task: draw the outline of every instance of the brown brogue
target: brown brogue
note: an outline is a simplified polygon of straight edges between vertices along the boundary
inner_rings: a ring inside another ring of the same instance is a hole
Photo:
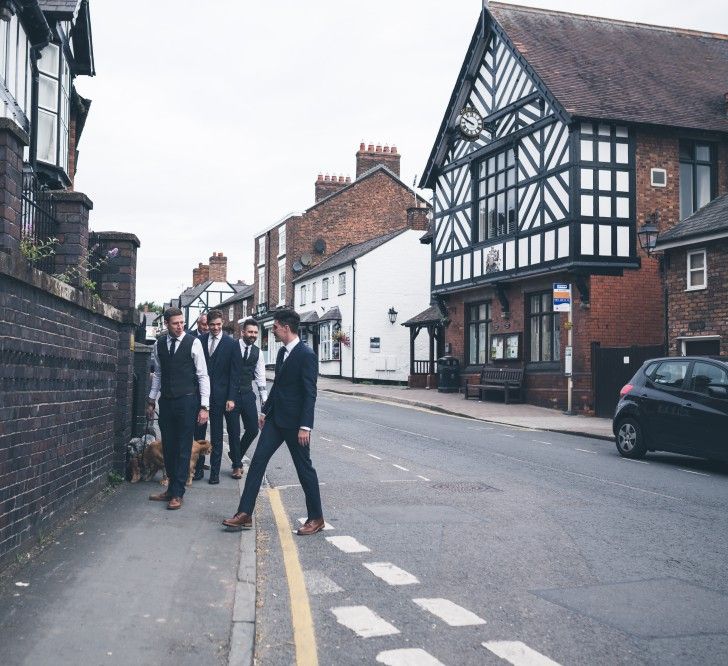
[[[157,494],[153,494],[149,496],[148,500],[155,501],[168,502],[173,498],[170,494],[165,491]]]
[[[311,519],[307,520],[305,524],[297,530],[297,535],[311,535],[323,530],[325,526],[325,522],[323,518],[317,519]]]
[[[238,531],[252,528],[252,518],[249,514],[242,512],[237,513],[231,518],[223,520],[222,524],[226,527],[228,531]]]
[[[181,497],[171,497],[167,506],[167,510],[176,510],[181,508],[183,501]]]
[[[234,468],[231,475],[233,479],[242,479],[243,475],[243,473],[242,468]]]

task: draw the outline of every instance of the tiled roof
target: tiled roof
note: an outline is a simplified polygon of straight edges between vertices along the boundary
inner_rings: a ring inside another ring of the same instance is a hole
[[[699,241],[701,237],[708,236],[723,232],[728,232],[728,193],[716,198],[684,220],[664,233],[659,235],[656,246],[659,251],[661,244],[673,243],[692,240]]]
[[[184,307],[189,305],[196,299],[212,284],[213,280],[208,280],[195,286],[189,288],[180,294],[180,298],[181,306]]]
[[[314,309],[314,311],[307,311],[300,314],[300,323],[314,323],[320,320],[317,313]]]
[[[404,326],[413,326],[430,323],[436,323],[442,321],[443,318],[439,308],[434,304],[422,312],[416,315],[402,324]]]
[[[356,244],[347,245],[307,272],[296,278],[294,282],[309,278],[347,264],[360,257],[366,254],[397,236],[408,230],[407,228],[401,228],[385,235],[381,236]]]
[[[724,94],[728,91],[728,36],[654,26],[518,6],[494,2],[489,5],[490,12],[537,74],[570,115],[697,129],[728,131]]]
[[[253,285],[243,285],[241,289],[236,284],[232,285],[235,290],[239,289],[236,293],[220,303],[218,307],[228,306],[246,299],[252,297],[253,293]]]
[[[324,313],[317,321],[341,321],[341,315],[340,310],[338,306],[335,306]]]

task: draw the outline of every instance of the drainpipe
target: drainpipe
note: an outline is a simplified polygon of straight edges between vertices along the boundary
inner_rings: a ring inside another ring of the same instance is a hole
[[[356,295],[356,259],[352,263],[353,272],[352,301],[352,321],[351,344],[351,353],[352,357],[351,361],[352,369],[351,371],[352,375],[351,382],[355,383],[355,317]]]

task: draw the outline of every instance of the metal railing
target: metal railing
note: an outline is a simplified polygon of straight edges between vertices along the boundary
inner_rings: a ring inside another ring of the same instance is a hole
[[[58,232],[58,224],[55,214],[55,207],[52,191],[41,185],[32,169],[26,166],[23,172],[23,185],[21,199],[21,239],[29,239],[35,246],[39,246],[56,237]],[[53,252],[49,252],[34,261],[35,267],[49,273],[53,273],[55,264]]]

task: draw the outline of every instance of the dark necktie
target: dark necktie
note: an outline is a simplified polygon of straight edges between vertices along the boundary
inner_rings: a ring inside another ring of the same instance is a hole
[[[175,352],[175,348],[177,340],[177,338],[176,337],[172,337],[172,339],[170,349],[170,356],[173,356]]]
[[[282,365],[284,358],[286,350],[285,346],[282,346],[279,350],[278,355],[277,353],[276,367],[276,371],[278,371]]]
[[[245,362],[246,361],[248,360],[249,348],[250,350],[249,346],[246,346],[243,358]]]

